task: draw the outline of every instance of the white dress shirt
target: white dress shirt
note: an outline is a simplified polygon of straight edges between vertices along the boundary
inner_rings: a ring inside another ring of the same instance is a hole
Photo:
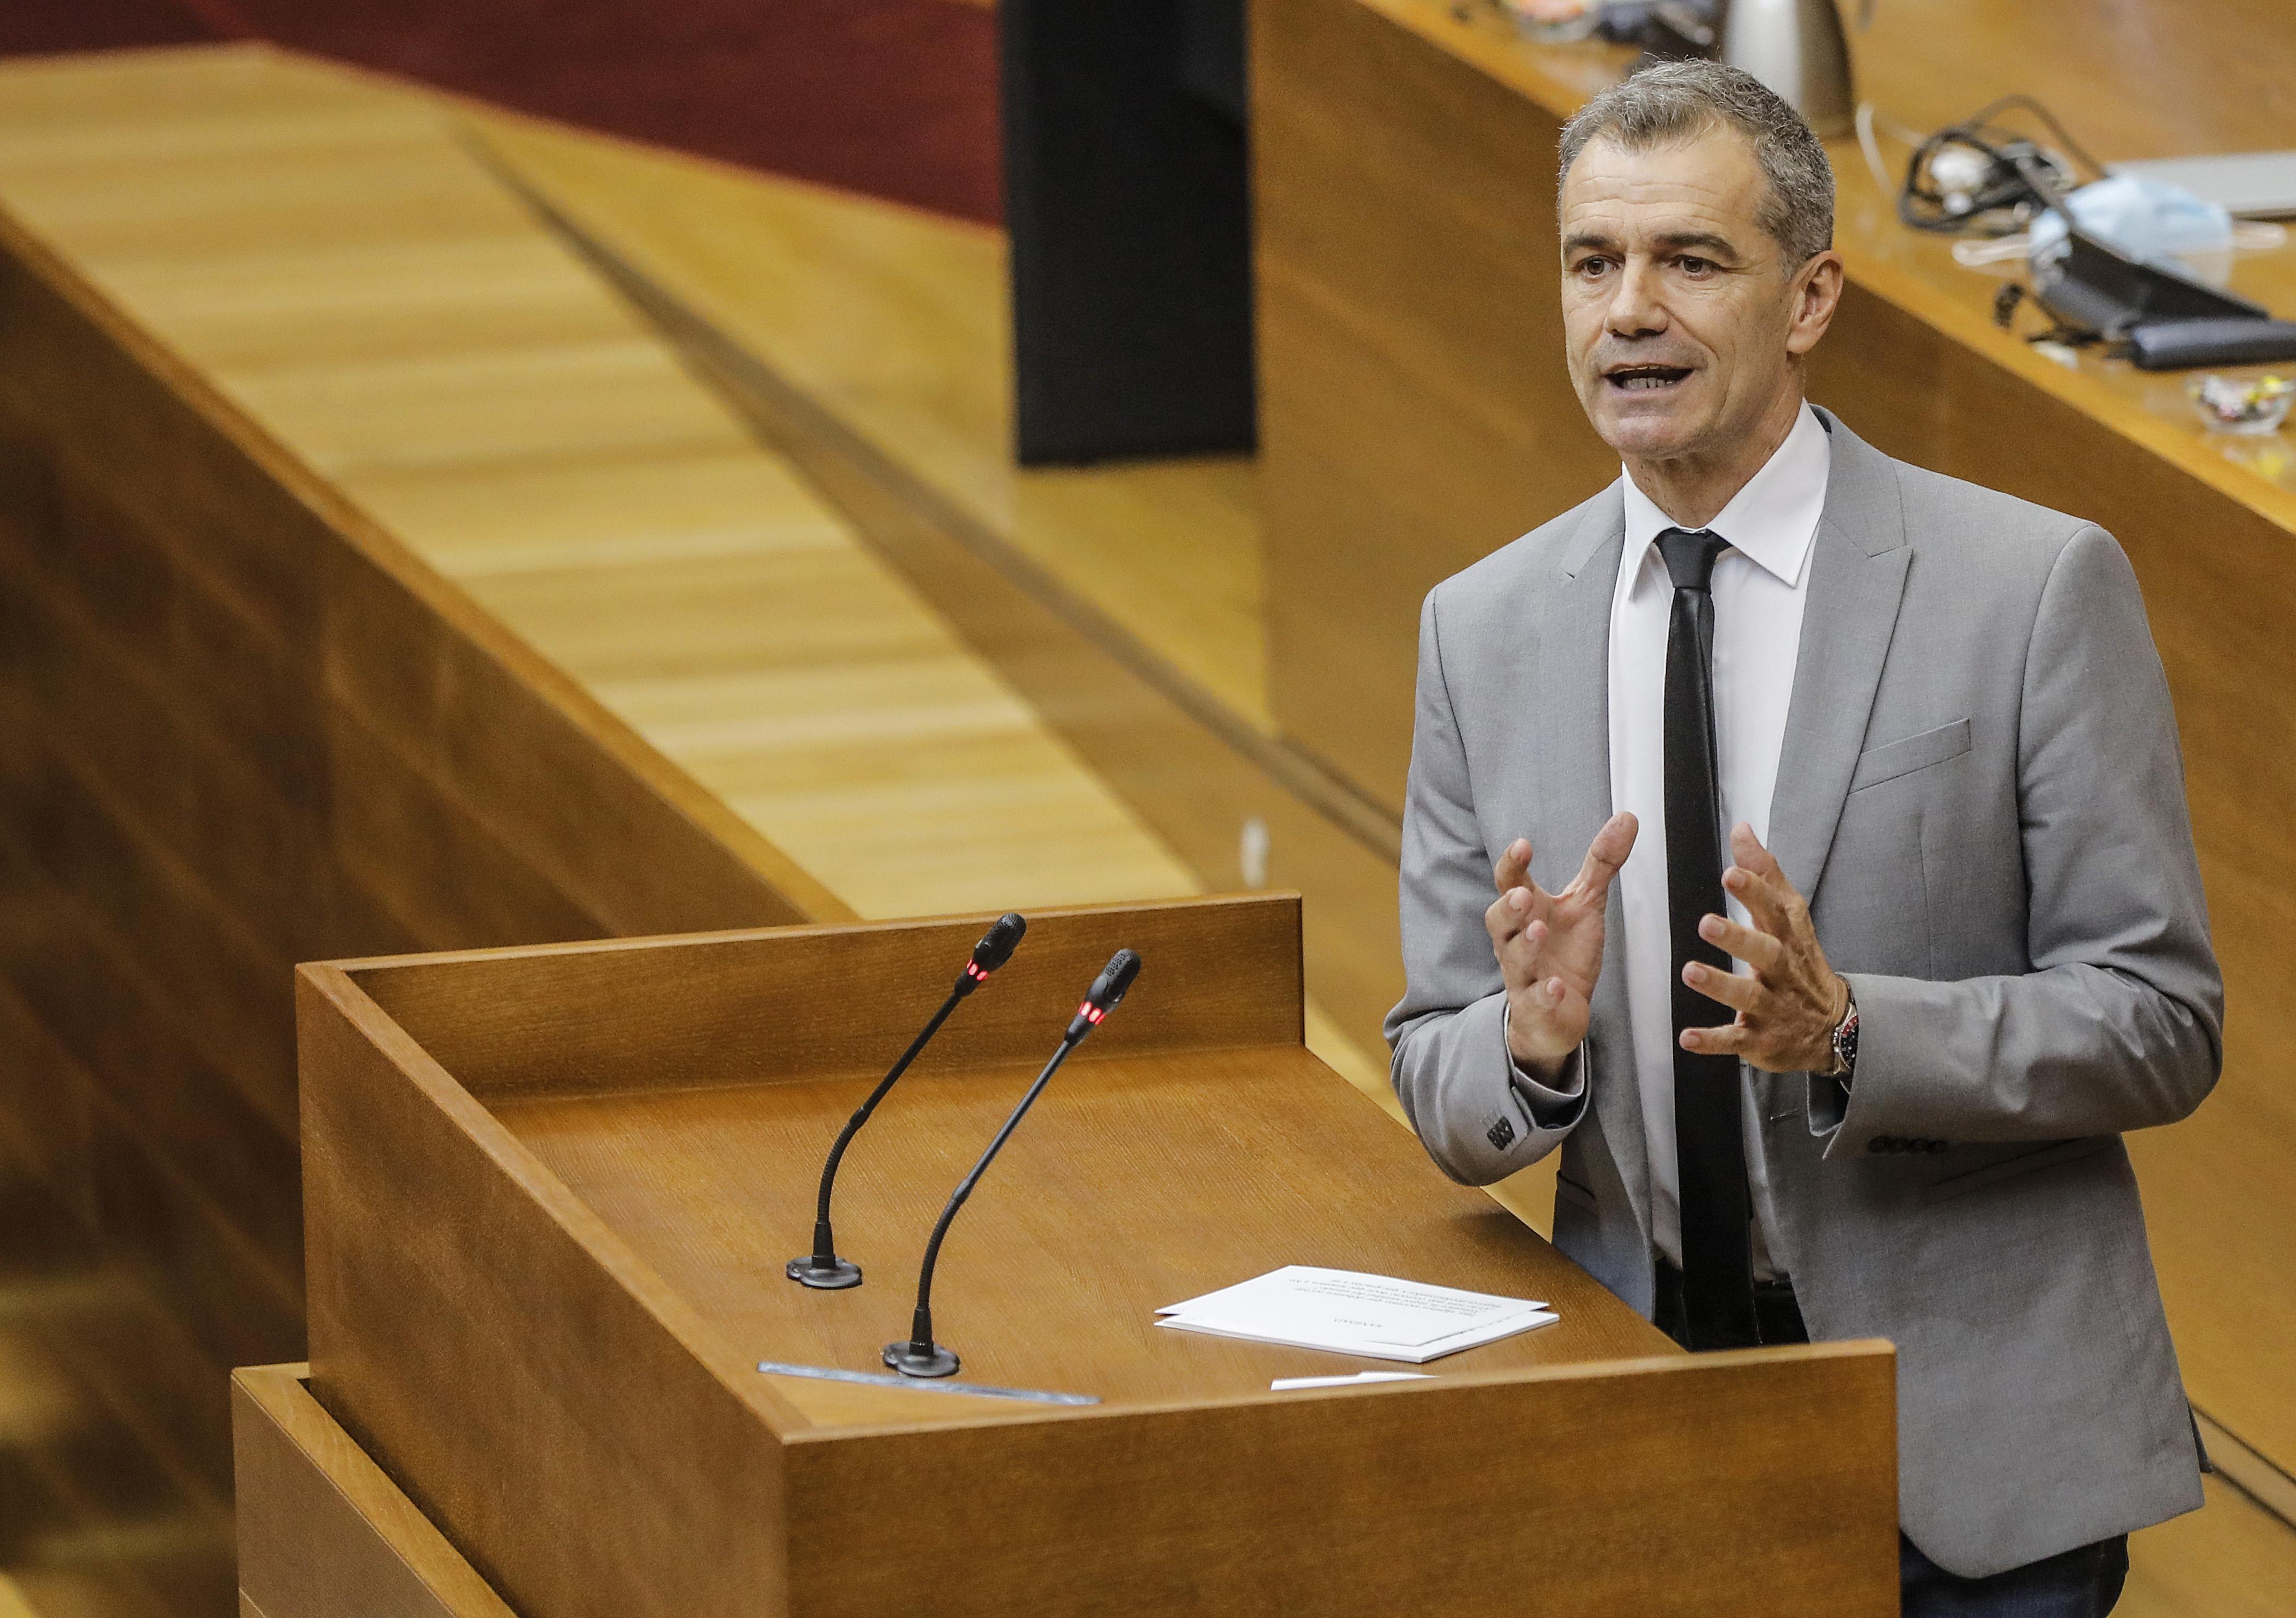
[[[1665,666],[1673,587],[1656,539],[1675,524],[1622,469],[1626,537],[1609,620],[1608,709],[1612,811],[1631,810],[1639,823],[1636,842],[1617,880],[1626,924],[1622,948],[1606,949],[1606,971],[1624,964],[1634,1072],[1644,1117],[1655,1244],[1670,1261],[1680,1264],[1680,1211],[1674,1124],[1671,935],[1666,846],[1663,735]],[[1716,563],[1710,584],[1715,609],[1713,689],[1725,858],[1729,827],[1743,820],[1765,844],[1796,667],[1812,546],[1822,514],[1830,469],[1829,435],[1806,406],[1783,444],[1706,528],[1731,544]],[[1754,1212],[1753,1258],[1758,1277],[1782,1275],[1781,1245],[1751,1088],[1742,1103],[1746,1158]],[[1586,1071],[1575,1060],[1562,1077],[1569,1089],[1552,1088],[1517,1069],[1515,1083],[1538,1119],[1574,1111]],[[1725,895],[1732,919],[1749,922],[1743,905]],[[1714,1023],[1726,1022],[1729,1009],[1716,1002]]]
[[[1612,805],[1636,816],[1639,835],[1618,878],[1626,924],[1622,951],[1611,951],[1612,969],[1624,963],[1632,1044],[1650,1166],[1653,1237],[1661,1253],[1680,1263],[1680,1223],[1675,1136],[1671,958],[1663,758],[1664,677],[1673,587],[1655,539],[1675,524],[1628,475],[1624,476],[1625,544],[1610,618],[1608,710]],[[1723,834],[1742,820],[1765,842],[1796,667],[1813,542],[1822,513],[1830,468],[1828,434],[1807,407],[1781,447],[1706,528],[1729,542],[1710,579],[1715,617],[1713,684]],[[1756,1220],[1756,1273],[1775,1276],[1784,1269],[1759,1128],[1750,1088],[1744,1105],[1746,1154]],[[1732,918],[1748,922],[1741,903],[1728,899]],[[1717,1002],[1717,1025],[1732,1014]]]

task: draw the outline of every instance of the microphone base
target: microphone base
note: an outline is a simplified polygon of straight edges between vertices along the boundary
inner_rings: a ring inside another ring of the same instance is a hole
[[[815,1255],[808,1254],[790,1261],[784,1269],[788,1277],[809,1288],[819,1290],[840,1290],[857,1286],[862,1282],[862,1271],[858,1266],[840,1257],[834,1257],[825,1265],[819,1263]]]
[[[938,1378],[954,1375],[960,1367],[959,1356],[935,1343],[928,1351],[920,1352],[912,1342],[905,1340],[887,1344],[882,1354],[883,1362],[904,1376],[921,1378]]]

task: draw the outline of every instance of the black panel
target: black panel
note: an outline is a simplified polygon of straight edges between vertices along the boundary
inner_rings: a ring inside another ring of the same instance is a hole
[[[1228,115],[1241,127],[1248,119],[1248,90],[1243,0],[1178,0],[1180,39],[1177,59],[1179,81],[1185,90]]]
[[[1007,219],[1010,231],[1016,380],[1016,454],[1024,465],[1252,448],[1254,409],[1242,0],[1004,0],[999,7]]]

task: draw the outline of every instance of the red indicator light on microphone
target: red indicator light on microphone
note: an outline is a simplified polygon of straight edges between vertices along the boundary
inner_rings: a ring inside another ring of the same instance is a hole
[[[969,961],[965,967],[966,973],[977,981],[986,981],[988,975],[987,972],[983,971],[977,963]]]
[[[1104,1019],[1106,1013],[1100,1008],[1094,1006],[1088,1000],[1080,1004],[1078,1014],[1082,1016],[1090,1023],[1095,1026]]]

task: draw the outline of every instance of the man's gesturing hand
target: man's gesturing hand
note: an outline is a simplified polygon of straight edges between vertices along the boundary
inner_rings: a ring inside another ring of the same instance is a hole
[[[1684,981],[1737,1014],[1729,1025],[1682,1032],[1683,1047],[1695,1052],[1730,1055],[1767,1072],[1828,1072],[1833,1064],[1832,1032],[1848,1012],[1849,986],[1828,965],[1816,938],[1807,905],[1748,825],[1742,822],[1731,829],[1734,866],[1724,874],[1724,886],[1744,905],[1755,925],[1748,928],[1712,914],[1701,920],[1701,936],[1751,966],[1751,976],[1723,972],[1695,962],[1685,965]]]
[[[1508,995],[1510,1052],[1526,1071],[1553,1074],[1585,1037],[1590,1015],[1590,998],[1601,969],[1609,889],[1636,838],[1636,819],[1624,812],[1613,816],[1595,834],[1577,877],[1560,892],[1549,895],[1528,878],[1532,847],[1520,838],[1507,847],[1494,874],[1499,898],[1487,909],[1486,921]]]

